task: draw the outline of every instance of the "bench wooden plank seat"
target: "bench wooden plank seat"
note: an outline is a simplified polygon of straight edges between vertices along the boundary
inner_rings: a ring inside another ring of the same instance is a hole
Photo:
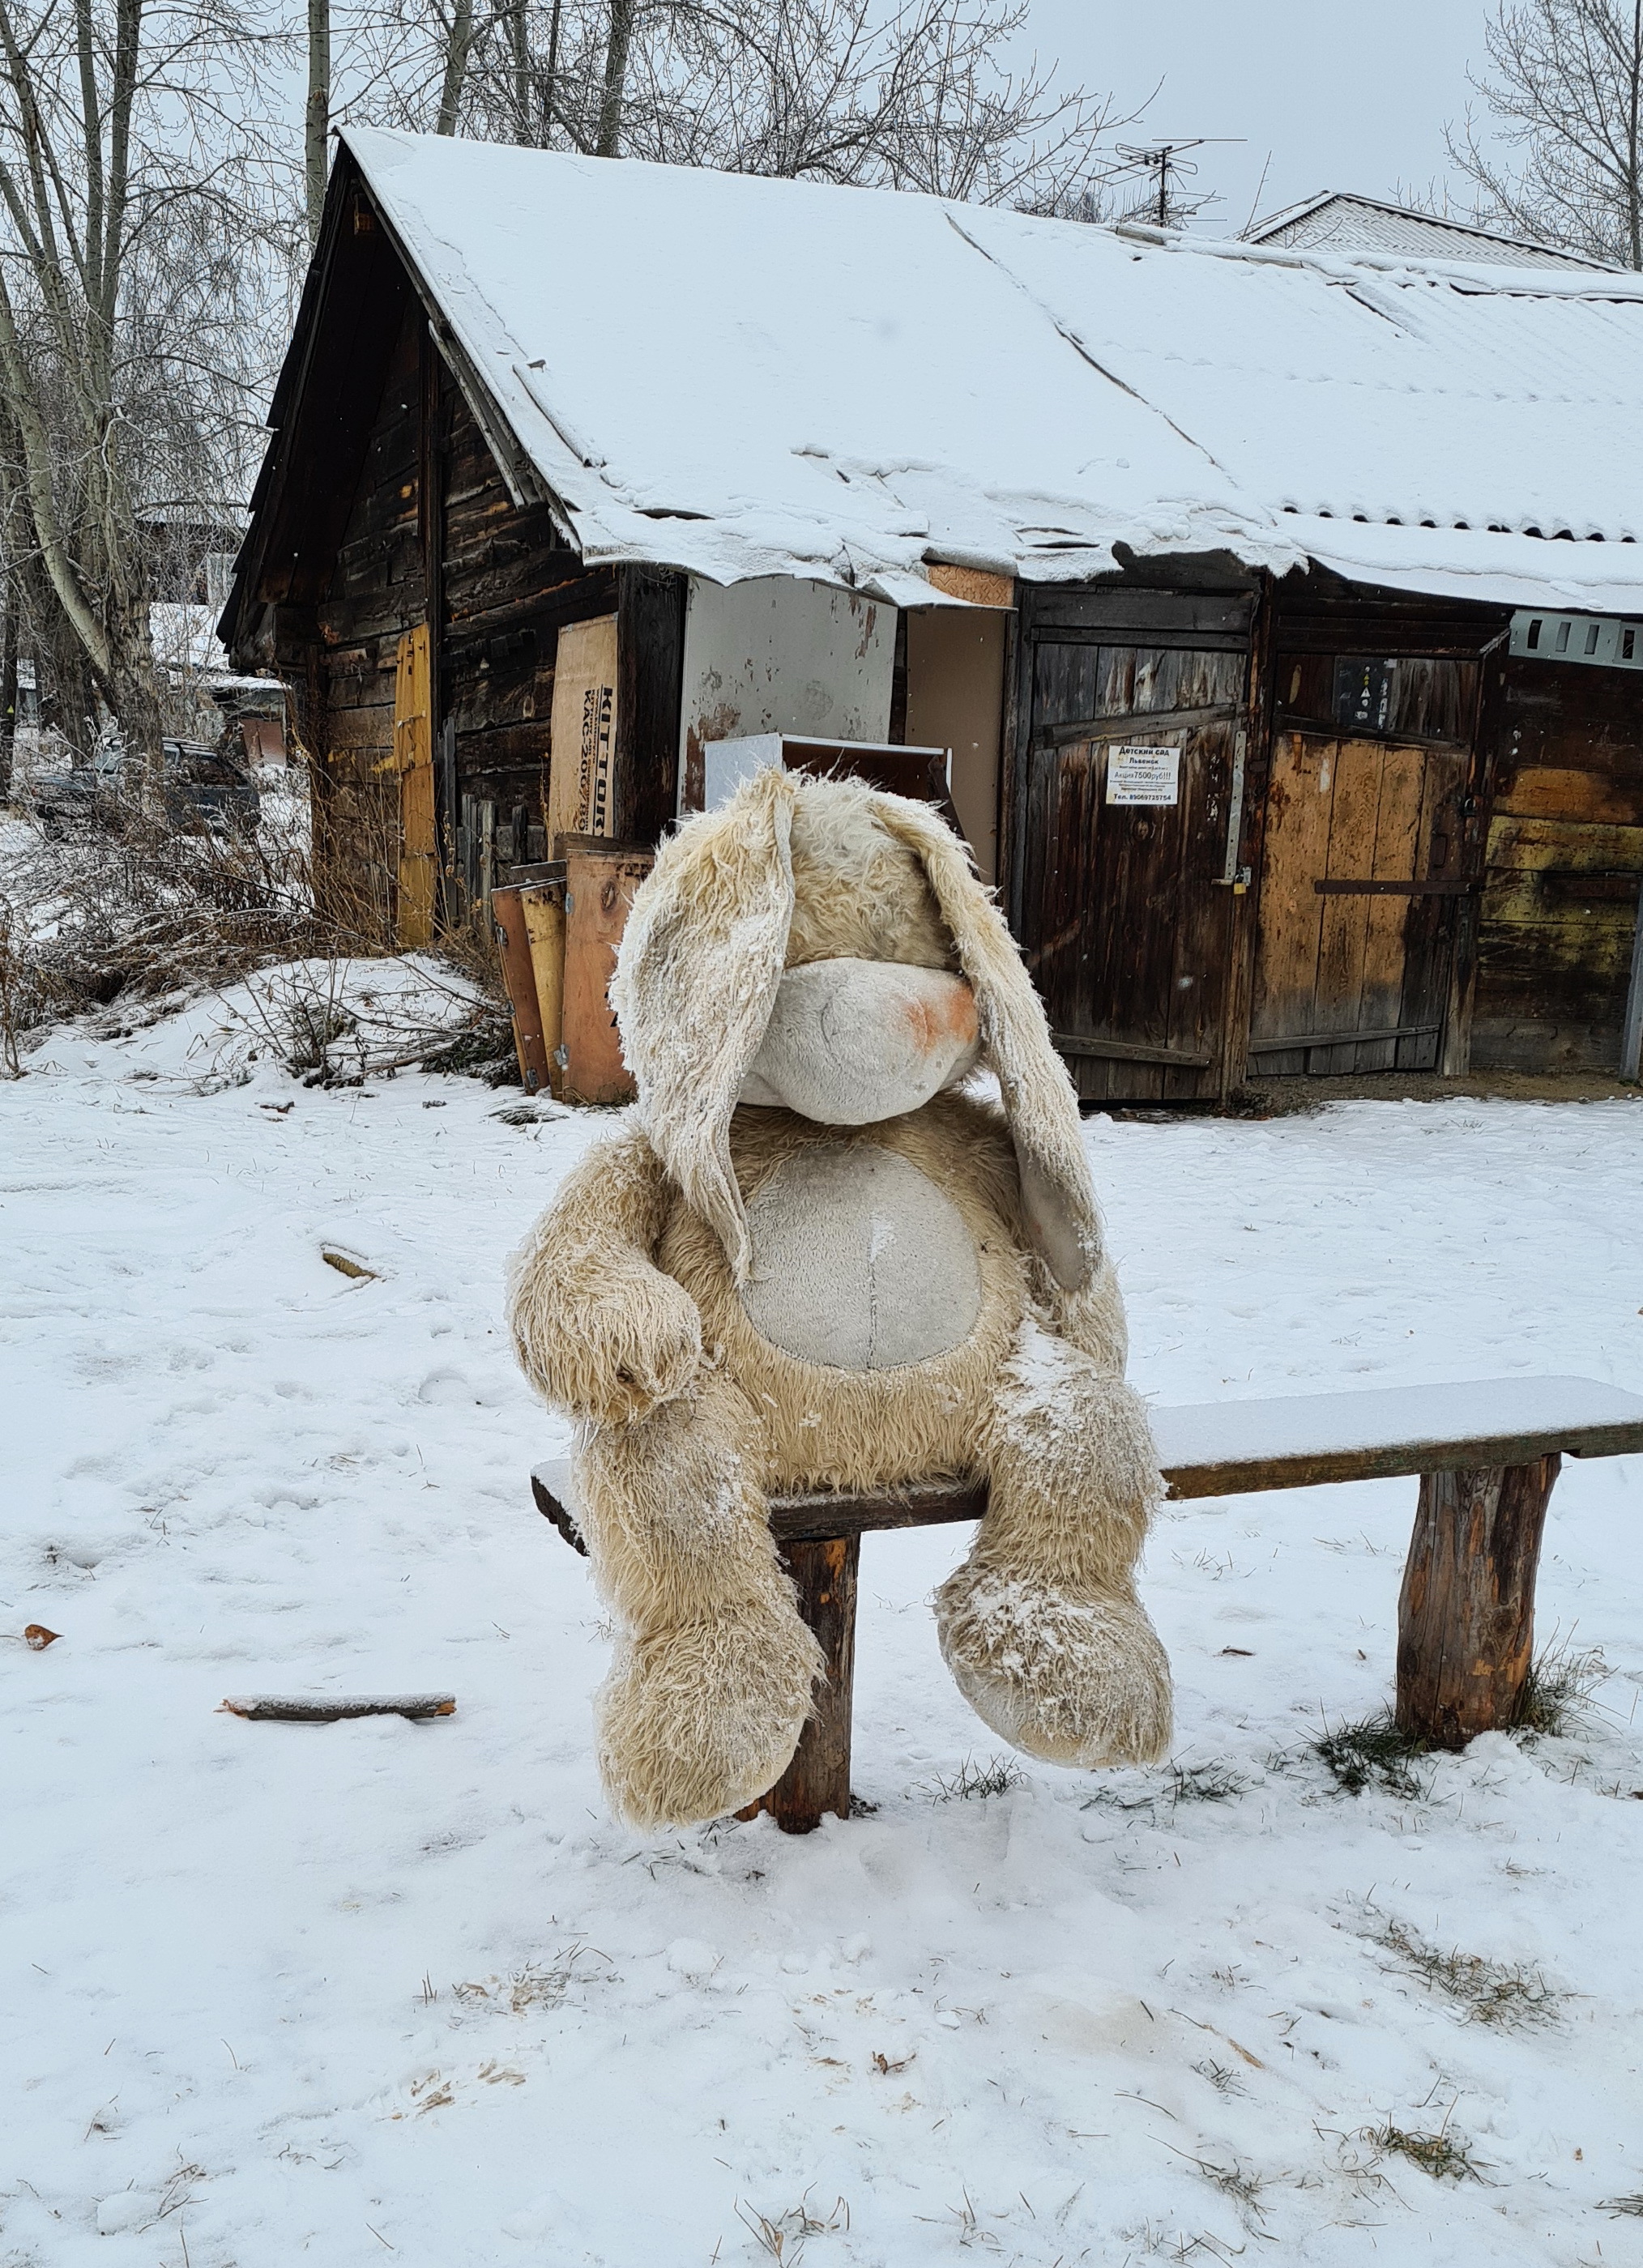
[[[1152,1409],[1151,1418],[1171,1498],[1191,1498],[1375,1478],[1517,1465],[1552,1453],[1600,1458],[1642,1447],[1643,1397],[1585,1377],[1526,1377],[1365,1389]]]
[[[1588,1378],[1529,1376],[1152,1408],[1150,1415],[1169,1497],[1188,1499],[1418,1474],[1420,1492],[1399,1606],[1397,1721],[1438,1746],[1458,1747],[1479,1732],[1511,1724],[1532,1656],[1534,1587],[1545,1511],[1563,1454],[1585,1458],[1643,1452],[1643,1397]],[[988,1506],[985,1484],[960,1478],[860,1495],[822,1491],[773,1498],[770,1522],[806,1616],[828,1653],[829,1676],[789,1771],[761,1801],[789,1831],[808,1831],[827,1810],[848,1816],[855,1603],[859,1540],[863,1533],[978,1520]],[[540,1464],[531,1475],[535,1503],[572,1546],[582,1550],[568,1455]]]

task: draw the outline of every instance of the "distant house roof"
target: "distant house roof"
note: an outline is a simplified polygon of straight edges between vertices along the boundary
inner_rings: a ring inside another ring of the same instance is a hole
[[[1612,272],[1610,264],[1554,247],[1347,192],[1324,192],[1286,209],[1246,230],[1244,240],[1259,245],[1400,254],[1420,259],[1474,261],[1485,263]]]
[[[1313,559],[1359,580],[1501,602],[1643,612],[1643,279],[1620,274],[1198,241],[1035,218],[920,196],[574,157],[378,129],[350,129],[345,143],[413,276],[518,495],[545,499],[586,560],[665,563],[723,582],[775,572],[849,583],[902,604],[932,601],[927,563],[949,560],[1053,581],[1108,571],[1121,544],[1144,556],[1222,549],[1280,571]]]

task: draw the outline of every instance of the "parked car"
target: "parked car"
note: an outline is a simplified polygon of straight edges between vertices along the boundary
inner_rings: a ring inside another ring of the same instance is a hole
[[[248,771],[222,749],[199,741],[166,738],[162,741],[164,809],[172,825],[180,832],[249,832],[260,823],[261,795]],[[37,779],[33,791],[33,806],[45,835],[59,837],[77,827],[111,827],[117,822],[122,801],[134,784],[135,760],[121,747],[101,748],[89,767]]]

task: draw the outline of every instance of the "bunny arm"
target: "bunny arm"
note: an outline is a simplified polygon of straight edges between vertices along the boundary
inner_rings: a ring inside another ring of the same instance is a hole
[[[1045,1327],[1092,1359],[1101,1376],[1121,1381],[1125,1374],[1128,1350],[1128,1329],[1122,1294],[1111,1260],[1104,1252],[1084,1285],[1077,1291],[1065,1291],[1044,1269],[1038,1271],[1038,1307]]]
[[[701,1365],[702,1345],[700,1312],[687,1292],[652,1259],[674,1197],[665,1169],[642,1130],[633,1127],[593,1147],[567,1177],[512,1263],[508,1310],[516,1351],[527,1375],[543,1398],[572,1416],[604,1425],[634,1424],[689,1390]]]

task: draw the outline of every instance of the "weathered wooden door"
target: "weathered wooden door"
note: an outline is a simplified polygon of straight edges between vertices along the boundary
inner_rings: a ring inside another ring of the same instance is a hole
[[[1130,592],[1088,594],[1079,620],[1069,595],[1056,599],[1054,616],[1023,624],[1022,696],[1018,706],[1013,917],[1059,1048],[1085,1099],[1178,1100],[1215,1096],[1221,1091],[1231,978],[1237,820],[1248,666],[1248,599]],[[1137,792],[1160,795],[1158,801],[1125,800]]]
[[[1251,1071],[1269,1075],[1437,1068],[1441,1058],[1459,903],[1470,885],[1456,871],[1463,856],[1461,807],[1470,765],[1467,751],[1282,730],[1275,735],[1266,804],[1249,1051]]]

